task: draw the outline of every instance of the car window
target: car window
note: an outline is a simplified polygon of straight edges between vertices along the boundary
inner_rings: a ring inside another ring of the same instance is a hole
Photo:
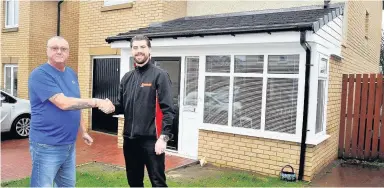
[[[1,93],[1,97],[0,97],[2,101],[2,103],[16,103],[16,100],[8,95],[2,92]]]

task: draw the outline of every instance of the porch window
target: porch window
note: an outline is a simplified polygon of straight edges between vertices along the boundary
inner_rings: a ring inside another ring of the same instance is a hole
[[[267,84],[267,95],[265,125],[265,129],[269,131],[280,132],[284,133],[295,134],[296,130],[296,116],[297,108],[298,86],[298,79],[276,78],[269,78]]]
[[[18,27],[19,15],[19,1],[17,0],[6,0],[5,3],[5,27],[7,28],[11,28]]]
[[[246,128],[255,129],[259,130],[261,127],[262,92],[263,86],[263,80],[262,75],[263,71],[264,57],[263,55],[235,55],[234,58],[234,71],[233,98],[232,107],[233,111],[232,118],[232,126]]]
[[[299,73],[299,55],[273,55],[268,57],[268,72],[266,103],[265,130],[292,134],[296,134],[296,116],[297,110],[298,88],[298,78],[290,78],[285,75],[294,75]],[[274,75],[277,75],[272,78],[269,78]]]
[[[290,55],[236,55],[206,56],[205,69],[204,112],[203,123],[209,124],[257,130],[262,132],[266,131],[278,133],[296,134],[299,79],[299,55],[294,54]]]
[[[17,96],[17,78],[18,66],[16,65],[5,65],[4,68],[4,84],[5,88],[4,88],[6,92],[14,96]]]
[[[184,106],[188,106],[197,107],[198,99],[198,84],[199,64],[199,57],[186,57],[185,62],[185,71],[184,69],[185,77],[185,81],[184,102]]]
[[[319,66],[318,70],[319,70],[318,76],[319,74],[317,93],[317,100],[316,119],[315,134],[322,133],[325,131],[325,127],[326,121],[325,123],[326,108],[327,100],[326,102],[327,96],[327,90],[328,70],[328,59],[322,56],[320,56],[320,60],[318,66]]]
[[[323,131],[324,118],[325,110],[325,90],[326,92],[325,84],[325,80],[318,80],[318,84],[317,101],[317,113],[315,132],[316,134]]]
[[[206,56],[206,72],[210,74],[205,78],[204,106],[204,123],[223,125],[228,125],[229,99],[229,94],[230,78],[229,71],[230,73],[231,56]]]

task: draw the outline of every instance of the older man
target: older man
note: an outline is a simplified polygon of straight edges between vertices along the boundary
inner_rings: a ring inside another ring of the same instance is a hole
[[[80,99],[80,91],[76,73],[69,67],[66,64],[69,54],[69,44],[64,38],[57,36],[48,40],[47,47],[47,51],[48,61],[32,71],[29,80],[29,96],[31,104],[30,145],[30,150],[32,161],[31,187],[50,187],[54,183],[60,187],[74,187],[76,182],[75,159],[75,144],[77,137],[79,126],[81,123],[82,137],[86,144],[91,145],[93,140],[89,135],[81,120],[81,109],[92,108],[97,107],[107,113],[114,111],[114,107],[108,99],[104,100],[98,99]]]

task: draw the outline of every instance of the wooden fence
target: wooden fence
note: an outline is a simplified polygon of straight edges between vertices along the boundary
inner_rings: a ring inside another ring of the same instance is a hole
[[[340,122],[339,147],[339,157],[344,158],[353,158],[367,160],[384,159],[384,139],[379,139],[384,134],[384,128],[381,128],[384,121],[383,110],[382,105],[384,100],[383,97],[383,74],[357,74],[355,75],[351,74],[349,75],[343,75],[342,88]]]

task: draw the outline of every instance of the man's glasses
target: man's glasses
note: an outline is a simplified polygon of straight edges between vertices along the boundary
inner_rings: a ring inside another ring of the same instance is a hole
[[[64,47],[52,46],[54,47],[49,47],[50,49],[56,52],[59,52],[57,51],[61,50],[61,52],[66,52],[70,49],[65,47]]]

